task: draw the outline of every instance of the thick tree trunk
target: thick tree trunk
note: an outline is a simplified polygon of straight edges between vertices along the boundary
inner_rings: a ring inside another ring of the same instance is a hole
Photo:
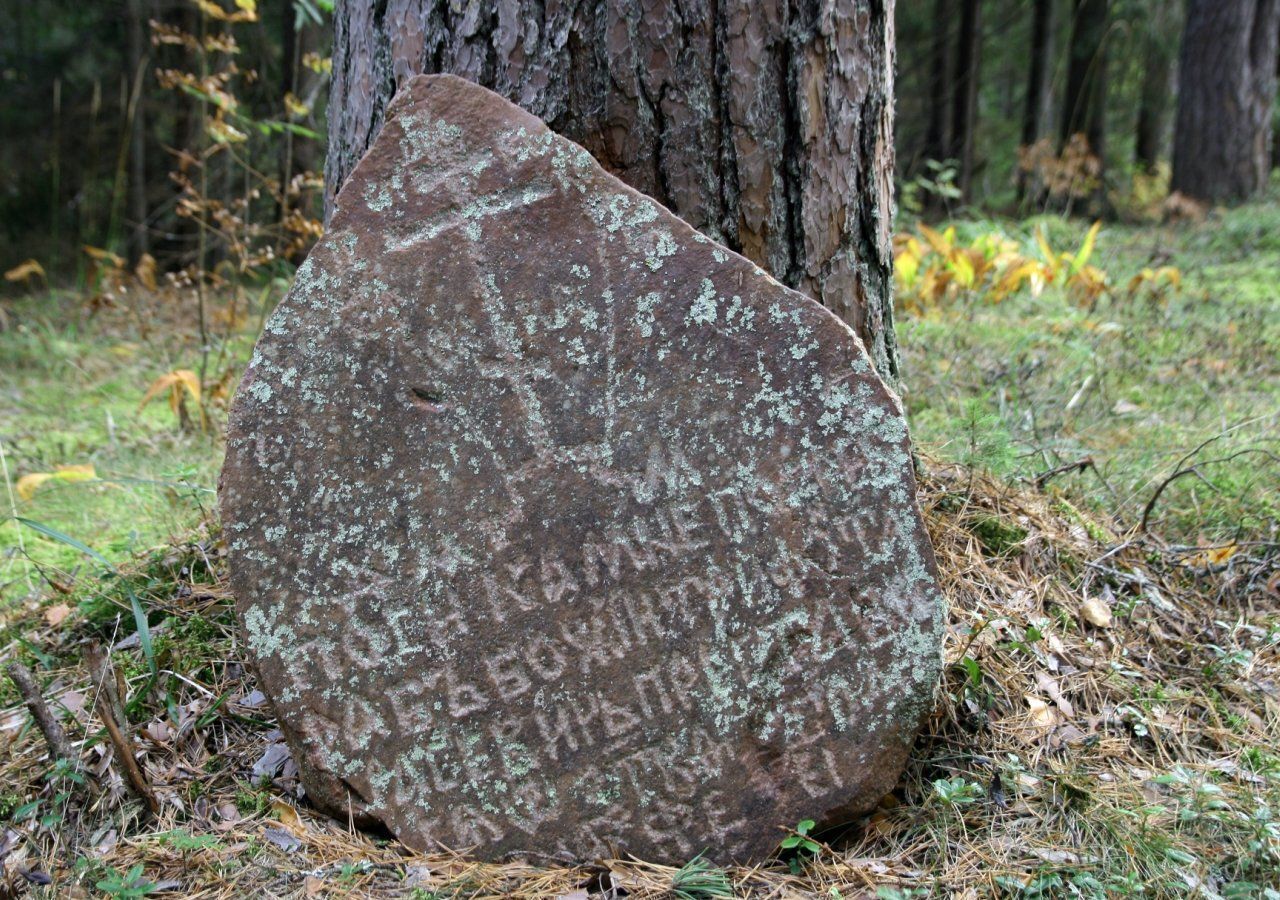
[[[1280,35],[1280,0],[1190,0],[1180,61],[1180,90],[1174,140],[1172,190],[1212,203],[1244,200],[1265,188],[1269,174],[1272,106],[1276,92],[1277,40]]]
[[[972,180],[974,161],[974,137],[977,114],[977,95],[980,58],[979,0],[962,0],[954,77],[954,89],[950,156],[957,161],[958,169],[957,185],[963,198],[968,199]]]
[[[383,110],[399,84],[418,72],[448,72],[467,77],[515,101],[593,153],[604,166],[704,232],[746,255],[787,284],[821,301],[855,327],[882,375],[897,377],[891,291],[893,1],[889,0],[600,0],[479,0],[463,5],[439,0],[345,0],[336,7],[333,81],[329,115],[328,204],[382,124]]]
[[[1067,81],[1060,135],[1064,145],[1075,133],[1084,133],[1094,154],[1103,159],[1105,147],[1106,56],[1104,42],[1108,25],[1108,0],[1074,0],[1069,53]]]

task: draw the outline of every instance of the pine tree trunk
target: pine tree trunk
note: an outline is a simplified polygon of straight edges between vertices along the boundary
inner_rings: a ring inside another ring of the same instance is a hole
[[[336,5],[326,206],[381,126],[384,108],[400,83],[419,72],[448,72],[467,77],[513,100],[592,152],[607,169],[662,203],[697,228],[747,256],[786,283],[818,299],[852,325],[885,378],[897,378],[891,288],[893,0],[678,0],[565,0],[478,0],[464,5],[438,0],[347,0]]]
[[[949,147],[949,118],[951,98],[951,48],[948,25],[952,19],[952,0],[934,0],[932,20],[934,24],[930,51],[929,106],[923,155],[925,159],[941,161],[947,158]]]
[[[950,156],[958,162],[957,185],[963,198],[968,199],[972,181],[974,161],[974,140],[977,112],[977,94],[980,57],[979,0],[962,0],[954,79],[955,91],[953,99],[951,146]]]
[[[131,233],[129,241],[129,257],[135,263],[143,253],[149,252],[148,213],[146,167],[146,147],[147,131],[144,98],[149,72],[145,71],[146,61],[146,44],[145,39],[146,13],[143,0],[129,0],[126,6],[128,75],[131,98],[128,191],[128,204]]]
[[[1053,0],[1035,0],[1033,7],[1029,69],[1021,138],[1023,146],[1031,146],[1039,139],[1044,126],[1045,114],[1048,107],[1049,95],[1053,8]]]
[[[1277,40],[1280,35],[1280,0],[1190,0],[1180,62],[1180,90],[1174,140],[1172,189],[1201,200],[1216,202],[1240,201],[1258,193],[1266,186],[1270,167],[1271,118],[1277,78]]]
[[[1166,132],[1171,98],[1173,94],[1173,67],[1178,36],[1177,5],[1160,3],[1154,6],[1144,28],[1143,41],[1143,56],[1144,62],[1135,137],[1135,163],[1140,170],[1152,171],[1159,161]]]
[[[1067,80],[1060,137],[1064,145],[1074,134],[1084,133],[1094,154],[1103,159],[1105,149],[1106,54],[1104,44],[1109,19],[1108,0],[1074,0]]]
[[[1032,12],[1030,55],[1027,84],[1024,103],[1021,146],[1029,148],[1039,140],[1045,127],[1045,121],[1050,99],[1050,71],[1053,25],[1053,0],[1035,0]],[[1030,183],[1033,175],[1029,172],[1019,167],[1016,185],[1018,198],[1021,203],[1035,190]]]

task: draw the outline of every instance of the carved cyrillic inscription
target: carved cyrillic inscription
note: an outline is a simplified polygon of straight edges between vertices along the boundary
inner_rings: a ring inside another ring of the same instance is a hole
[[[706,850],[725,860],[758,858],[776,846],[779,827],[808,817],[831,820],[867,809],[892,785],[930,695],[937,669],[941,611],[930,549],[915,506],[907,435],[897,401],[874,374],[856,337],[834,317],[603,173],[587,155],[502,99],[454,78],[417,78],[391,106],[383,132],[342,193],[332,225],[267,327],[235,402],[220,495],[244,635],[315,803],[338,814],[377,818],[414,847],[450,846],[494,858],[516,851],[589,857],[618,850],[674,863]]]

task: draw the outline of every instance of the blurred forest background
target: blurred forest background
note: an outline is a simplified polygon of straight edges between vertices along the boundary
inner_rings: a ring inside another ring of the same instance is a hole
[[[211,0],[124,0],[118,3],[49,1],[36,4],[9,3],[0,8],[0,129],[0,215],[6,268],[31,257],[59,284],[94,267],[82,250],[86,244],[136,260],[149,251],[164,272],[200,263],[200,234],[234,214],[240,235],[206,233],[204,252],[219,262],[244,250],[230,245],[247,238],[262,253],[266,234],[278,257],[295,258],[306,250],[307,227],[290,214],[315,216],[314,181],[323,167],[332,0],[276,0],[219,5]],[[1159,215],[1170,190],[1171,164],[1179,139],[1191,151],[1205,124],[1188,110],[1185,136],[1176,134],[1180,65],[1228,83],[1240,99],[1253,93],[1265,108],[1266,142],[1274,142],[1276,33],[1254,35],[1277,17],[1267,3],[1232,1],[1188,24],[1184,0],[924,0],[897,4],[896,137],[901,218],[941,218],[964,208],[1021,215],[1046,211],[1132,221]],[[1267,179],[1251,172],[1227,186],[1197,173],[1189,160],[1177,189],[1191,200],[1238,201],[1263,191]],[[1241,18],[1239,73],[1222,71],[1228,57],[1230,7]],[[1256,160],[1255,138],[1244,123],[1226,123]]]

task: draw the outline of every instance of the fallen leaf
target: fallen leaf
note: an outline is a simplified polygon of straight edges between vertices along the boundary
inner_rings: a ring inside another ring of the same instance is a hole
[[[304,880],[304,888],[306,897],[313,897],[317,896],[323,891],[325,886],[323,880],[315,876],[308,875]]]
[[[255,690],[236,702],[241,707],[250,709],[262,706],[266,700],[265,694],[259,690]]]
[[[428,866],[422,865],[411,865],[405,868],[405,874],[403,886],[411,888],[427,885],[432,877],[432,871]]]
[[[1057,724],[1057,715],[1045,700],[1037,696],[1028,694],[1025,699],[1030,709],[1030,715],[1032,723],[1041,728],[1051,728]]]
[[[269,745],[261,756],[254,764],[252,770],[252,778],[256,782],[266,778],[273,778],[278,775],[286,761],[290,758],[290,753],[286,744],[280,742]]]
[[[1069,701],[1063,694],[1056,680],[1040,672],[1036,678],[1037,686],[1049,696],[1064,716],[1071,719],[1075,714],[1074,709]]]
[[[1100,628],[1110,627],[1112,620],[1112,614],[1109,604],[1101,596],[1092,596],[1085,599],[1080,608],[1080,615],[1089,623]]]
[[[302,822],[295,809],[290,805],[278,799],[273,799],[271,805],[273,815],[283,824],[287,827],[293,829],[302,829]]]
[[[291,853],[302,847],[302,842],[295,836],[284,830],[269,827],[264,829],[263,833],[263,837],[270,842],[286,852]]]
[[[69,605],[65,603],[59,603],[44,610],[44,618],[48,625],[52,627],[56,627],[62,623],[70,613],[71,609]]]
[[[157,719],[148,724],[143,730],[147,737],[153,741],[159,743],[165,743],[170,739],[172,732],[167,723]]]

